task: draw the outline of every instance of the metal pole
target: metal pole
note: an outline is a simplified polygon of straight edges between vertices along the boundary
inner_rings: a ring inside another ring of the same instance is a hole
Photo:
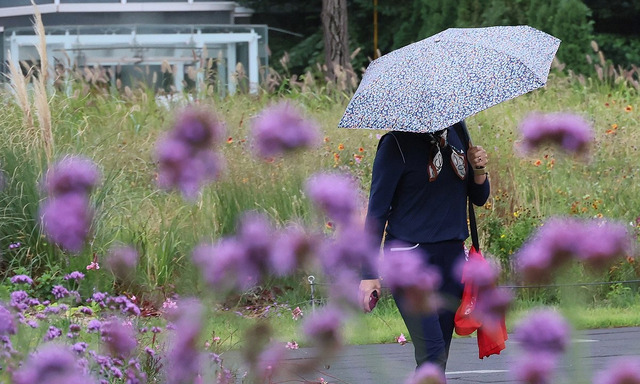
[[[374,59],[378,58],[378,15],[377,10],[378,0],[373,0],[373,7],[374,5],[373,14],[374,34],[373,38],[374,42],[374,56],[373,54]]]
[[[308,276],[308,281],[310,285],[311,299],[311,303],[313,313],[315,310],[315,285],[314,280],[315,282],[315,278],[313,275],[309,275],[311,276]]]

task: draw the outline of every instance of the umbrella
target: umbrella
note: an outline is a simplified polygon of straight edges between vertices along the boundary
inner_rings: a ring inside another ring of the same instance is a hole
[[[434,132],[445,128],[487,108],[538,88],[546,83],[551,64],[561,40],[529,26],[499,26],[483,28],[451,28],[430,37],[391,52],[373,61],[368,67],[338,126],[345,128],[357,128],[395,130],[415,132]]]

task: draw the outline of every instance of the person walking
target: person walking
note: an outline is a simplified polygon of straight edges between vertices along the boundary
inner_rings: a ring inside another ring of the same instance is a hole
[[[432,133],[421,133],[392,131],[381,137],[373,166],[369,202],[365,224],[366,230],[373,235],[376,242],[384,243],[384,257],[394,257],[394,253],[409,249],[419,252],[425,264],[435,267],[441,273],[442,283],[437,293],[445,300],[438,312],[425,314],[411,311],[402,291],[391,292],[408,330],[415,349],[415,359],[418,367],[426,362],[438,364],[444,372],[454,328],[454,316],[462,296],[463,286],[455,269],[465,256],[464,241],[470,236],[467,221],[467,197],[474,205],[481,206],[487,201],[490,191],[490,185],[486,166],[488,162],[487,152],[480,146],[474,146],[470,144],[465,123],[461,121],[445,129]],[[365,312],[370,312],[370,298],[375,290],[378,295],[382,284],[375,270],[363,270],[359,291],[362,307]]]

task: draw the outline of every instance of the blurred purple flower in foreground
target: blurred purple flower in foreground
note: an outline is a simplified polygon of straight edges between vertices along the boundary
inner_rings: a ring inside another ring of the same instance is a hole
[[[16,384],[89,384],[96,383],[94,379],[83,374],[83,371],[71,350],[65,346],[49,343],[42,346],[39,350],[29,357],[25,363],[13,376],[13,383]]]
[[[446,382],[445,374],[444,373],[439,365],[427,362],[428,363],[424,363],[414,371],[406,382],[406,384],[445,384]]]
[[[100,330],[102,340],[113,357],[124,358],[128,358],[134,351],[137,345],[134,328],[122,320],[114,317],[102,323]]]
[[[423,261],[420,253],[414,250],[398,250],[405,247],[405,244],[393,244],[389,249],[384,258],[380,264],[380,274],[385,282],[385,285],[393,291],[401,291],[404,293],[406,310],[414,312],[425,313],[435,311],[439,305],[439,299],[437,296],[437,291],[441,283],[441,277],[439,272],[433,267],[426,265]]]
[[[175,330],[170,340],[170,346],[167,358],[166,366],[167,384],[172,384],[193,383],[201,369],[202,357],[199,351],[199,337],[203,324],[203,308],[199,301],[195,299],[186,299],[180,302],[180,309],[175,309],[168,314],[169,318],[175,325]]]
[[[298,226],[292,225],[276,233],[276,236],[270,258],[270,267],[274,274],[280,276],[284,276],[292,273],[298,268],[304,268],[312,263],[313,257],[319,244],[319,240],[316,236],[306,233],[303,227]]]
[[[552,310],[546,309],[538,309],[529,314],[516,325],[514,332],[514,340],[519,342],[521,348],[528,352],[536,354],[541,353],[559,354],[565,352],[570,342],[571,329],[569,323],[565,320],[563,316]]]
[[[379,248],[375,243],[371,236],[362,227],[354,226],[350,226],[338,231],[335,239],[325,242],[320,253],[322,256],[321,262],[326,272],[330,274],[334,274],[347,271],[360,273],[361,269],[369,270],[373,271],[380,252]]]
[[[353,222],[355,214],[359,205],[359,189],[354,179],[349,174],[321,173],[317,173],[307,180],[306,187],[307,192],[311,201],[331,219],[342,224],[347,224]]]
[[[41,205],[39,215],[43,231],[50,240],[66,250],[76,253],[81,251],[88,236],[93,216],[93,211],[90,206],[89,194],[98,183],[100,179],[100,174],[98,168],[91,160],[78,156],[69,156],[56,163],[48,170],[44,180],[45,188],[49,196]]]
[[[525,384],[554,384],[553,377],[557,364],[557,359],[555,355],[547,353],[537,353],[533,355],[528,353],[517,358],[511,371],[511,374],[517,382]]]
[[[218,144],[224,133],[224,126],[214,115],[204,109],[189,107],[178,114],[173,128],[166,136],[159,140],[156,146],[156,155],[158,162],[158,177],[157,182],[160,188],[167,189],[178,189],[186,199],[195,199],[200,188],[218,178],[223,169],[224,161],[220,155],[214,150],[214,145]]]
[[[621,358],[617,358],[610,363],[607,368],[597,373],[593,382],[595,384],[640,384],[640,357],[623,357]]]
[[[110,248],[106,260],[106,264],[109,270],[118,278],[122,280],[128,280],[135,274],[135,270],[138,262],[138,254],[135,248],[124,245],[117,245]]]
[[[99,169],[90,159],[80,156],[68,156],[56,163],[48,170],[44,180],[46,190],[49,197],[54,197],[71,193],[78,194],[87,195],[100,183],[101,175]]]
[[[303,332],[314,345],[318,347],[321,356],[329,357],[342,346],[342,338],[341,329],[343,321],[343,315],[341,311],[335,308],[329,306],[316,311],[308,317],[303,325]]]
[[[17,333],[17,324],[14,317],[10,311],[0,302],[0,336],[8,335]]]
[[[590,221],[567,218],[550,218],[537,232],[518,252],[516,256],[518,269],[527,282],[545,282],[550,280],[554,271],[574,257],[584,261],[591,266],[598,268],[603,266],[618,258],[625,256],[630,250],[632,242],[625,226],[621,224],[599,220]]]
[[[522,150],[527,153],[547,143],[553,143],[561,146],[564,150],[575,153],[581,153],[586,151],[588,146],[594,140],[594,134],[591,124],[579,115],[568,113],[541,114],[537,113],[528,116],[520,122],[520,131],[523,139],[522,144]]]
[[[282,102],[273,106],[264,109],[254,121],[252,132],[259,156],[266,158],[283,154],[283,153],[297,149],[313,147],[318,142],[319,138],[318,128],[316,124],[310,120],[304,118],[300,111],[294,106],[287,102]]]
[[[68,251],[76,253],[81,251],[89,234],[93,213],[89,205],[89,197],[79,194],[68,194],[59,196],[45,201],[41,207],[40,214],[43,230],[49,239],[55,243]]]

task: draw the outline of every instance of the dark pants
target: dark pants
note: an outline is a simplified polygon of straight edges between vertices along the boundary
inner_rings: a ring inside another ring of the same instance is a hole
[[[455,272],[456,267],[464,257],[464,246],[462,241],[447,241],[437,243],[421,244],[416,248],[421,254],[425,263],[437,268],[442,275],[442,284],[438,292],[443,300],[443,304],[437,313],[425,314],[419,314],[413,313],[405,307],[402,292],[393,292],[393,296],[411,337],[415,350],[415,358],[418,367],[425,362],[437,363],[445,370],[454,327],[454,316],[462,298],[463,286]],[[393,252],[386,250],[385,257],[393,257]],[[396,248],[398,243],[394,241],[392,246]]]

